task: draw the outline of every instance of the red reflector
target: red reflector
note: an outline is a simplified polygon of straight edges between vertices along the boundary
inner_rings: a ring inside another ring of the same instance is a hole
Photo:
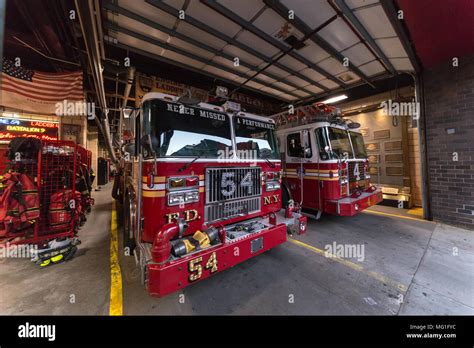
[[[154,186],[154,175],[150,173],[147,177],[147,185],[149,188],[153,188]]]
[[[197,186],[198,184],[198,178],[196,177],[189,177],[191,178],[186,178],[186,186]]]

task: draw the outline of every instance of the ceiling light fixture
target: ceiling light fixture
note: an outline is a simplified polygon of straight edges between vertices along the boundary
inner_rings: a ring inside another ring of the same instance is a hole
[[[328,104],[332,104],[337,102],[348,98],[348,96],[346,95],[338,95],[340,96],[333,97],[323,101],[320,103]]]

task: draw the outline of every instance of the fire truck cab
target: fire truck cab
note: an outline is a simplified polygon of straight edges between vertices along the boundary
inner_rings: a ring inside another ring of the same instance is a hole
[[[243,112],[226,112],[222,107],[204,103],[189,104],[174,96],[160,93],[148,93],[143,98],[139,109],[124,117],[125,131],[128,135],[128,143],[124,148],[120,194],[123,200],[124,232],[124,244],[131,250],[142,273],[142,279],[151,295],[163,296],[201,280],[272,248],[286,241],[287,229],[303,233],[306,228],[306,218],[298,213],[288,220],[281,213],[281,166],[275,133],[274,120]]]
[[[328,116],[325,120],[320,118],[313,122],[297,125],[288,124],[280,127],[277,132],[283,168],[283,206],[287,205],[290,199],[300,204],[306,213],[318,219],[323,212],[344,216],[352,216],[369,207],[382,201],[382,194],[381,190],[370,184],[370,176],[368,170],[368,161],[362,134],[355,129],[356,125],[339,117],[334,118]]]

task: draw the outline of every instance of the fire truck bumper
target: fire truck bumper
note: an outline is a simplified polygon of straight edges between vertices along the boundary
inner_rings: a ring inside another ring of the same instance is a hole
[[[207,278],[219,272],[232,267],[239,263],[264,252],[286,241],[287,227],[283,222],[256,233],[250,234],[245,238],[233,241],[229,240],[222,244],[209,248],[197,253],[163,264],[150,263],[146,267],[149,295],[160,297],[167,295],[178,290]]]
[[[335,214],[341,216],[352,216],[358,213],[371,206],[375,205],[379,203],[383,200],[382,195],[382,191],[379,189],[371,192],[366,191],[361,193],[361,195],[355,198],[349,197],[344,198],[337,200],[329,200],[325,202],[325,213]]]

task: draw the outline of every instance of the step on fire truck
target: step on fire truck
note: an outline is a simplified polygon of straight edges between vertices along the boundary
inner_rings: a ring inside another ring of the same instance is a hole
[[[294,109],[293,114],[283,113],[272,116],[277,125],[277,134],[283,166],[282,198],[284,207],[292,200],[300,204],[307,215],[319,219],[322,213],[334,214],[344,216],[352,216],[369,207],[382,201],[382,194],[381,190],[370,184],[370,176],[368,170],[368,161],[362,134],[356,130],[360,125],[347,119],[343,119],[339,109],[321,103]]]
[[[124,222],[124,246],[132,250],[142,275],[142,280],[152,296],[164,296],[233,266],[280,244],[286,241],[287,230],[302,233],[306,230],[306,217],[296,213],[287,219],[281,211],[281,162],[279,158],[274,121],[267,118],[242,112],[228,112],[222,107],[204,103],[191,104],[190,100],[160,93],[149,93],[144,96],[139,110],[124,110],[124,133],[129,144],[123,147],[123,162],[120,179],[114,197],[122,197]]]

